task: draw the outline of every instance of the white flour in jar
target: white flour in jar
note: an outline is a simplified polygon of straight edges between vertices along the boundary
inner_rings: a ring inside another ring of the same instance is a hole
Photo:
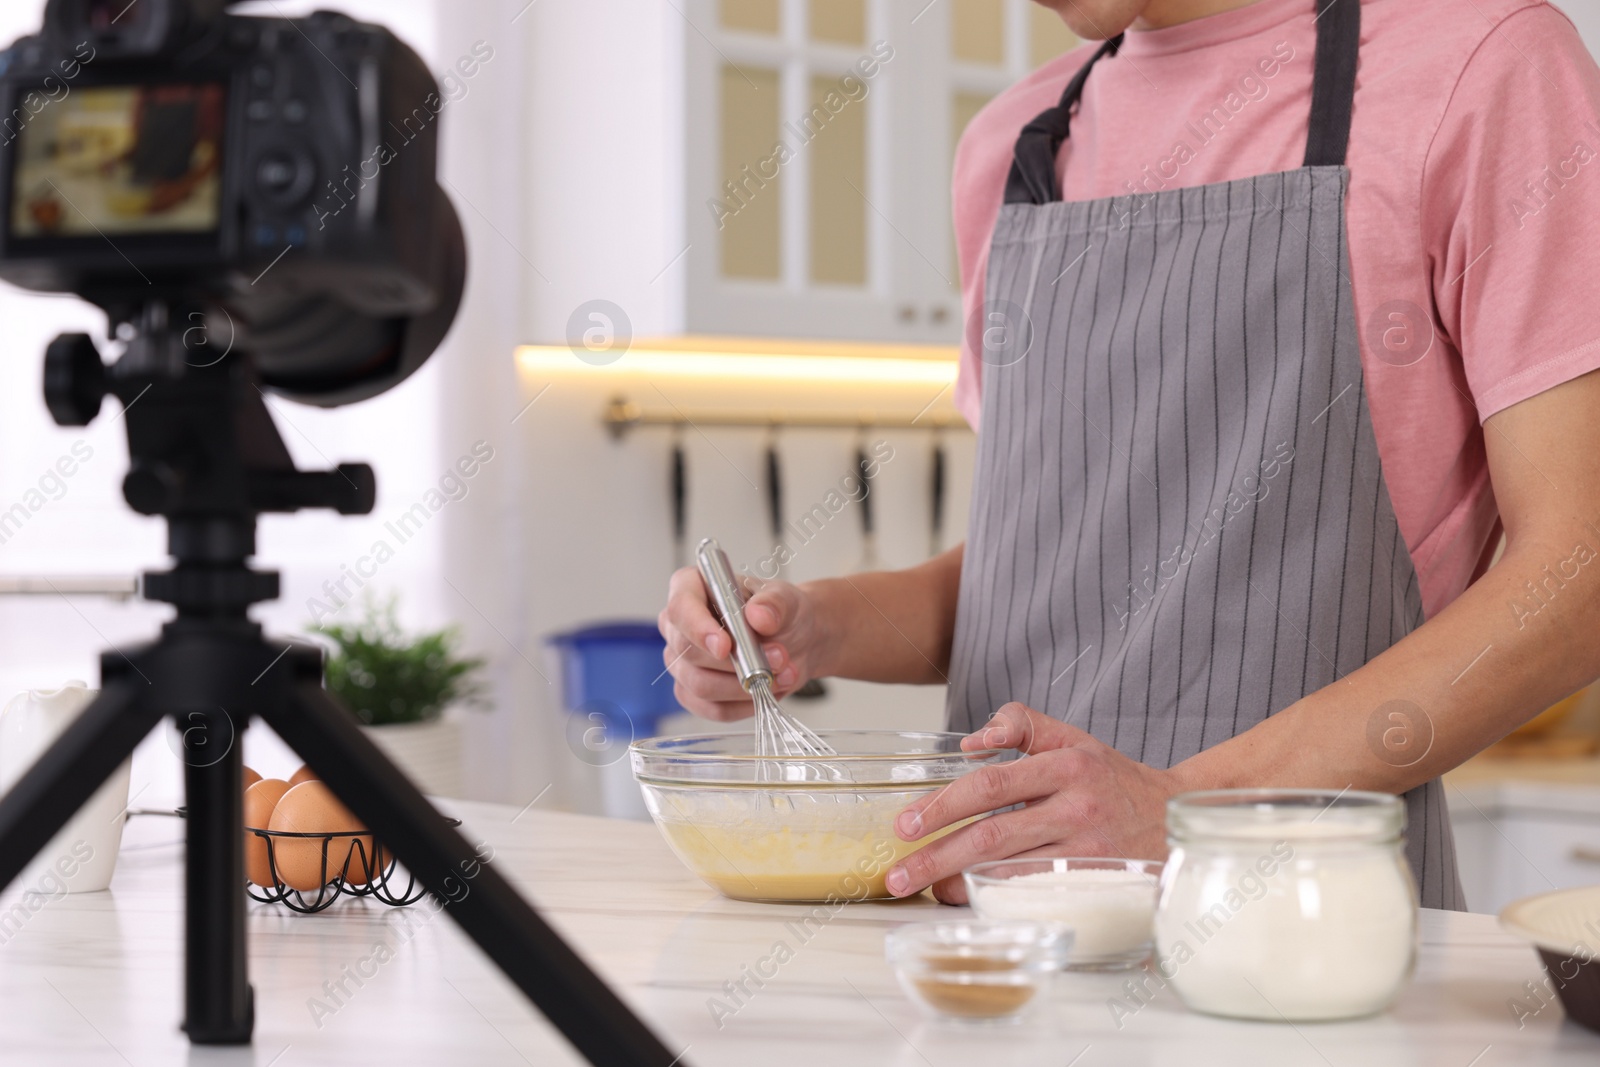
[[[1147,951],[1151,941],[1157,882],[1154,876],[1143,872],[1104,868],[1082,868],[1038,871],[976,888],[972,905],[986,919],[1013,919],[1063,923],[1074,930],[1073,959],[1091,959]]]
[[[1328,824],[1282,823],[1259,828],[1260,840],[1247,831],[1223,849],[1213,845],[1174,851],[1156,920],[1157,971],[1192,1009],[1236,1018],[1314,1020],[1357,1017],[1380,1011],[1391,1003],[1410,975],[1416,950],[1416,893],[1397,846],[1327,840],[1349,832],[1331,819]]]

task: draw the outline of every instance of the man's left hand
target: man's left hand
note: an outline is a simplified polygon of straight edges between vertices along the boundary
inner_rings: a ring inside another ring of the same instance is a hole
[[[1015,702],[1002,706],[989,723],[963,740],[964,751],[1008,748],[1022,751],[1024,758],[981,768],[907,807],[895,820],[898,837],[912,842],[967,819],[1018,804],[1026,807],[983,818],[961,827],[909,855],[889,872],[886,886],[897,896],[908,896],[930,886],[939,900],[953,904],[967,903],[961,871],[979,861],[1034,856],[1100,856],[1135,859],[1165,858],[1165,802],[1184,789],[1177,774],[1138,763],[1076,728]]]

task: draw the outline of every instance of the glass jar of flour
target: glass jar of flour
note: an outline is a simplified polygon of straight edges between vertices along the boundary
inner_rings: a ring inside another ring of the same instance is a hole
[[[1380,793],[1303,790],[1228,790],[1180,794],[1168,803],[1169,858],[1162,881],[1155,922],[1156,969],[1190,1009],[1215,1015],[1276,1021],[1328,1020],[1371,1015],[1389,1006],[1412,974],[1417,946],[1417,892],[1403,853],[1405,809],[1399,797]]]

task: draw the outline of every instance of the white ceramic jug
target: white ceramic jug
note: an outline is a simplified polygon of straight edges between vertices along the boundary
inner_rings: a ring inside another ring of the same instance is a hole
[[[124,762],[22,872],[17,882],[28,891],[53,896],[106,889],[111,882],[126,816],[132,760]],[[98,694],[80,681],[71,681],[58,690],[33,690],[16,695],[0,712],[0,791],[8,790]]]

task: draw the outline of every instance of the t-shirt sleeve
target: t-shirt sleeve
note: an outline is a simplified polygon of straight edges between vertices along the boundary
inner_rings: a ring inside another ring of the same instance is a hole
[[[1522,10],[1493,26],[1461,73],[1428,154],[1422,180],[1422,220],[1440,326],[1458,349],[1479,420],[1600,366],[1600,108],[1600,71],[1572,24],[1556,9],[1544,4]]]

